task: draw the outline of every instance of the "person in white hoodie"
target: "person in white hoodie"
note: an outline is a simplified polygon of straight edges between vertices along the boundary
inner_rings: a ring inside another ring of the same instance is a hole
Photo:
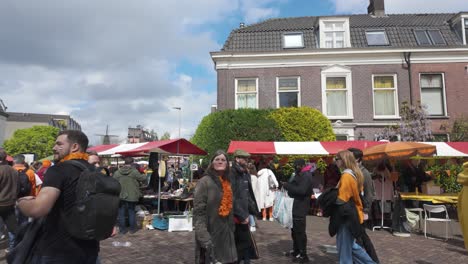
[[[266,221],[268,216],[270,221],[274,221],[272,214],[272,209],[275,198],[275,193],[278,186],[278,182],[275,175],[272,170],[270,170],[266,164],[262,162],[259,166],[257,185],[258,194],[257,201],[258,205],[261,210],[262,214],[262,220]]]

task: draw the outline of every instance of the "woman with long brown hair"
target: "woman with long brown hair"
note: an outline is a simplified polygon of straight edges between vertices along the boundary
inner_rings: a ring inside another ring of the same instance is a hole
[[[354,234],[360,234],[360,229],[364,219],[363,206],[360,196],[360,194],[363,190],[364,177],[353,155],[350,151],[347,150],[338,152],[335,159],[337,166],[343,171],[338,186],[338,193],[337,204],[346,208],[350,208],[351,211],[357,211],[357,221],[359,222],[357,225],[343,224],[339,226],[336,238],[337,240],[337,246],[340,264],[350,264],[354,263],[371,264],[375,263],[369,256],[363,248],[362,248],[356,243]],[[352,227],[356,227],[357,230],[352,230]]]
[[[237,259],[237,253],[234,235],[234,231],[235,227],[233,217],[233,195],[229,178],[230,167],[227,155],[224,151],[217,150],[211,159],[210,164],[204,176],[197,183],[194,195],[194,202],[193,217],[195,233],[196,247],[195,263],[234,263]]]

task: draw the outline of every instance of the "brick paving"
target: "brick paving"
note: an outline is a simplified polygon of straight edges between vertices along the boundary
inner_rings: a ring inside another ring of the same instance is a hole
[[[167,232],[155,230],[142,230],[132,235],[118,236],[101,242],[101,260],[102,264],[117,263],[141,264],[150,263],[172,264],[181,263],[193,263],[194,255],[194,232]],[[442,263],[468,263],[468,254],[464,248],[459,227],[459,223],[454,221],[451,225],[453,234],[451,239],[447,241],[439,239],[426,239],[423,234],[413,234],[408,238],[394,237],[387,231],[368,231],[378,253],[381,263],[415,263],[419,264]],[[251,262],[256,263],[291,263],[288,258],[282,256],[282,252],[291,248],[290,231],[282,228],[275,222],[269,222],[259,221],[259,227],[255,235],[261,258]],[[337,255],[325,252],[322,245],[335,245],[335,238],[330,238],[327,231],[328,219],[314,216],[309,216],[307,220],[308,246],[308,254],[313,263],[337,263]],[[431,224],[434,236],[443,237],[444,233],[443,225]],[[5,241],[1,241],[0,246],[0,264],[6,263],[4,256]],[[111,244],[115,241],[123,242],[127,241],[133,244],[129,247],[115,247]]]

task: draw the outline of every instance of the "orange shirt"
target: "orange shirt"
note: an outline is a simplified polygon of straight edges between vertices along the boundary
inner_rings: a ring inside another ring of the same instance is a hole
[[[362,225],[363,221],[363,207],[362,202],[359,195],[358,186],[357,180],[350,174],[346,172],[342,174],[339,184],[338,197],[341,201],[347,202],[351,199],[353,199],[358,211],[359,220]]]
[[[26,175],[28,176],[29,181],[31,184],[31,191],[30,195],[32,196],[36,196],[38,191],[36,187],[36,185],[35,174],[33,170],[29,169],[26,171]],[[17,164],[13,166],[14,169],[19,172],[19,171],[23,171],[27,168],[25,166],[20,164]]]

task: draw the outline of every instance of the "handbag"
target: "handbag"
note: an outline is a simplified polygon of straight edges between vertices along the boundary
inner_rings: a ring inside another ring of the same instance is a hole
[[[270,174],[270,170],[268,170],[268,184],[270,189],[276,189],[277,187],[273,179],[272,180],[272,175]]]
[[[257,245],[254,237],[252,233],[252,232],[249,231],[249,234],[251,242],[251,247],[249,251],[250,257],[250,259],[259,259],[259,253]]]

